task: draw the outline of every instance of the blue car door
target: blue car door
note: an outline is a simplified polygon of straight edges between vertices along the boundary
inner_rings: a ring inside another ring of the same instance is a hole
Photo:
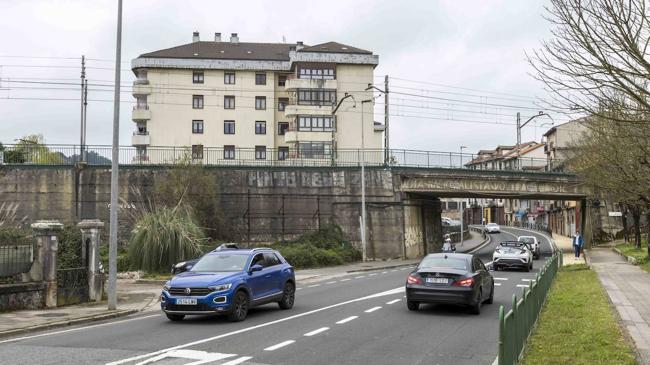
[[[249,275],[248,283],[252,293],[252,298],[255,299],[265,296],[268,292],[267,281],[266,275],[268,274],[265,268],[263,270],[255,272],[250,272]],[[262,253],[259,253],[254,256],[250,264],[249,268],[257,264],[265,267],[264,257]]]
[[[283,277],[281,261],[278,258],[272,251],[268,253],[264,253],[265,263],[266,267],[264,271],[268,274],[264,277],[268,280],[268,291],[267,295],[275,294],[283,290]]]

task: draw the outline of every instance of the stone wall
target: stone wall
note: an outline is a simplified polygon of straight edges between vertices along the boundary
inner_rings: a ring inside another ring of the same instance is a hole
[[[44,297],[45,283],[41,282],[34,283],[4,284],[0,285],[0,312],[23,309],[39,309],[44,307]]]

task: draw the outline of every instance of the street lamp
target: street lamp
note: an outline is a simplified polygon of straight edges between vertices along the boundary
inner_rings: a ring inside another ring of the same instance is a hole
[[[461,248],[463,246],[464,238],[464,227],[463,223],[464,217],[464,211],[462,205],[463,199],[459,199],[460,225],[460,244]],[[460,146],[460,168],[462,168],[463,164],[463,149],[464,149],[468,148],[465,146]]]
[[[538,114],[532,116],[525,122],[521,125],[521,117],[520,112],[517,112],[517,121],[516,125],[517,135],[517,142],[516,146],[517,154],[517,168],[520,169],[520,161],[519,159],[520,155],[521,133],[521,129],[534,119],[538,117],[545,116],[549,117],[553,123],[554,122],[552,117],[548,114],[542,111],[539,111]]]

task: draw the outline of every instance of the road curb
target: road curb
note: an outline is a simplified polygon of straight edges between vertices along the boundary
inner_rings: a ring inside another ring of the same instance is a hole
[[[482,243],[481,243],[475,247],[470,250],[465,251],[462,253],[473,253],[482,249],[491,243],[492,237],[488,234]]]
[[[117,310],[112,312],[76,318],[73,319],[32,326],[0,332],[0,338],[4,338],[33,332],[43,330],[65,327],[97,321],[122,317],[137,313],[141,311],[140,309],[130,309],[128,310]]]
[[[413,266],[417,265],[417,263],[400,263],[402,264],[398,264],[386,266],[371,268],[364,268],[362,269],[348,270],[344,272],[348,273],[363,272],[372,271],[376,271],[395,268]]]
[[[156,284],[163,285],[169,280],[165,280],[147,279],[136,279],[134,283],[137,284]]]
[[[612,250],[627,260],[627,262],[634,265],[638,265],[638,260],[634,257],[623,254],[621,250],[615,247],[613,247]]]

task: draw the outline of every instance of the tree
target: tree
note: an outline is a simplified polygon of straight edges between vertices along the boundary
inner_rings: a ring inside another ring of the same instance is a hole
[[[62,164],[65,162],[64,157],[61,153],[51,151],[44,143],[43,135],[38,134],[24,136],[19,142],[10,149],[0,145],[0,150],[4,151],[5,155],[5,163],[11,163],[20,164],[24,163],[43,164]]]

